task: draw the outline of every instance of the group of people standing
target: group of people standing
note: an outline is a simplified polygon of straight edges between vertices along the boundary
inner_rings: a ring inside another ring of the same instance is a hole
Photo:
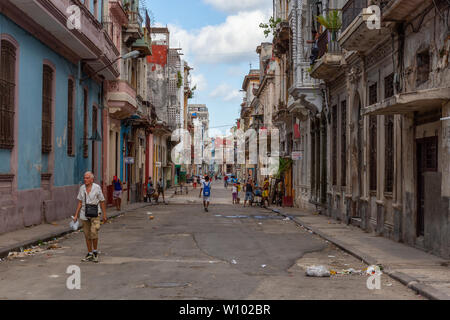
[[[245,195],[244,202],[244,208],[248,203],[250,207],[255,202],[260,205],[264,207],[267,202],[267,207],[269,204],[269,190],[270,184],[267,178],[264,181],[262,188],[253,182],[253,178],[249,178],[243,187],[244,195]],[[240,199],[239,194],[241,190],[241,185],[239,181],[234,177],[232,177],[232,184],[233,182],[232,191],[232,204],[240,204]]]

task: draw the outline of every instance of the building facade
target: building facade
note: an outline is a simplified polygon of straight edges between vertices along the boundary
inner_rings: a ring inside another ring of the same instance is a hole
[[[357,225],[366,230],[431,252],[437,255],[448,258],[450,253],[449,216],[449,185],[450,174],[449,165],[448,120],[440,120],[449,115],[450,87],[450,73],[448,67],[449,35],[444,17],[449,11],[448,1],[361,1],[349,0],[342,4],[342,28],[336,33],[324,29],[319,40],[319,48],[323,48],[312,66],[311,75],[323,81],[326,85],[326,171],[326,193],[321,195],[327,214],[340,220]],[[362,11],[370,4],[379,5],[381,10],[381,23],[378,29],[370,29]]]

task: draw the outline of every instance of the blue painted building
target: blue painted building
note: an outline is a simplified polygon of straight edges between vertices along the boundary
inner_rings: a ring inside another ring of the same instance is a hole
[[[103,0],[86,2],[86,7],[80,6],[80,29],[73,29],[67,24],[72,12],[67,8],[79,2],[71,0],[33,0],[17,2],[6,0],[6,4],[0,6],[0,53],[0,95],[0,234],[27,226],[48,222],[72,215],[76,208],[76,195],[85,171],[94,171],[96,183],[103,181],[102,152],[104,81],[118,78],[117,65],[113,63],[119,56],[119,52],[103,28],[102,23]]]

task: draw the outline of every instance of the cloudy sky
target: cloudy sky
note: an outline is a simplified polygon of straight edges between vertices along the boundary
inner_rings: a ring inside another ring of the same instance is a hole
[[[185,59],[193,69],[192,74],[192,83],[197,85],[198,90],[190,103],[207,104],[210,114],[210,127],[222,130],[235,124],[239,114],[242,97],[241,88],[244,76],[248,73],[251,63],[254,69],[258,67],[258,57],[256,53],[256,47],[262,42],[270,40],[265,38],[262,29],[258,27],[261,22],[267,22],[272,14],[272,0],[141,0],[152,12],[157,25],[167,25],[171,33],[171,47],[182,48]]]

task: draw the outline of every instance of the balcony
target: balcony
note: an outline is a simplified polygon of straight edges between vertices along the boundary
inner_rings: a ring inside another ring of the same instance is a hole
[[[402,93],[398,94],[386,99],[383,101],[365,108],[362,112],[363,115],[382,115],[405,114],[411,113],[417,111],[429,111],[442,106],[450,101],[450,87],[446,87],[444,88],[438,88]]]
[[[433,0],[390,0],[382,2],[386,2],[383,7],[383,21],[406,21],[410,20],[411,16],[419,12],[421,12],[427,7],[432,4],[433,4]]]
[[[113,81],[109,81],[108,86],[108,93],[107,97],[110,115],[114,118],[120,120],[125,119],[133,115],[138,111],[137,98],[136,90],[125,80],[117,80]]]
[[[141,38],[135,41],[132,45],[132,50],[136,50],[140,52],[142,56],[145,56],[152,55],[152,51],[150,35],[149,30],[148,32],[146,28],[144,28],[144,36]]]
[[[116,79],[119,75],[117,64],[111,65],[111,62],[117,59],[120,54],[101,23],[97,19],[85,6],[81,5],[79,0],[2,0],[2,11],[19,26],[26,30],[50,48],[60,54],[73,63],[78,63],[80,59],[86,61],[87,65],[93,70],[99,70],[107,66],[110,66],[98,73],[108,80]],[[79,29],[75,28],[71,29],[68,28],[68,21],[71,14],[67,12],[67,8],[72,5],[77,5],[80,9],[80,22]]]
[[[109,2],[111,14],[119,21],[120,21],[122,25],[124,25],[128,24],[128,16],[123,7],[122,2],[121,0],[110,0]]]
[[[289,49],[290,31],[290,29],[289,22],[285,21],[283,21],[278,24],[276,29],[275,31],[275,35],[273,40],[274,50],[275,55],[278,56],[282,55],[287,53]]]
[[[128,23],[125,28],[124,41],[128,44],[132,43],[135,41],[144,37],[144,34],[142,26],[143,24],[143,20],[140,14],[136,9],[136,11],[128,10],[127,12],[126,10],[128,17]]]
[[[370,17],[371,13],[365,13],[367,6],[367,0],[349,0],[343,8],[342,14],[343,20],[342,33],[338,40],[341,47],[350,51],[356,51],[364,53],[373,48],[380,42],[390,36],[390,31],[382,21],[380,29],[369,29],[367,19]],[[386,4],[386,0],[381,2],[381,7]]]
[[[341,68],[341,63],[343,58],[342,51],[337,41],[333,38],[336,36],[326,30],[320,36],[318,41],[318,45],[319,49],[317,59],[315,59],[310,73],[312,78],[321,79],[327,81],[334,79],[338,74]]]

